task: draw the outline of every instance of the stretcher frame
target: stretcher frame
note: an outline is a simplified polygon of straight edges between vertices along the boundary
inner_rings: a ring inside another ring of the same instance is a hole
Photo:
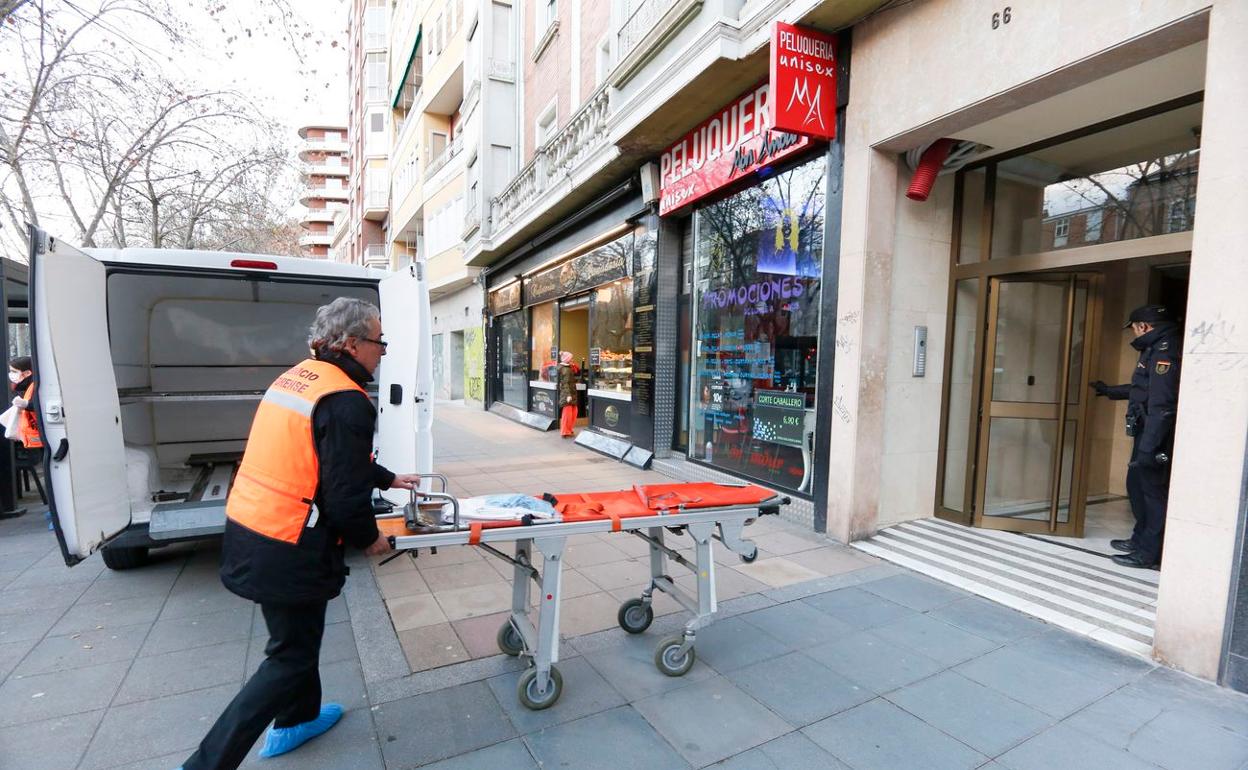
[[[529,659],[529,668],[519,677],[517,697],[524,706],[538,711],[554,704],[562,694],[563,680],[555,665],[559,660],[559,616],[563,559],[569,536],[619,532],[636,536],[649,544],[649,581],[639,597],[623,602],[616,618],[622,629],[635,635],[646,631],[653,619],[652,601],[655,590],[665,593],[693,615],[684,625],[682,633],[661,639],[654,654],[655,666],[667,676],[682,676],[695,662],[696,633],[711,624],[718,610],[713,544],[716,540],[747,563],[757,558],[757,545],[743,537],[744,528],[761,515],[776,515],[791,499],[777,494],[756,503],[700,508],[675,507],[657,510],[654,515],[477,528],[464,527],[459,519],[459,499],[446,492],[446,477],[430,473],[423,478],[441,482],[441,491],[415,491],[402,512],[378,514],[378,519],[403,518],[411,526],[421,505],[452,505],[453,523],[434,531],[388,536],[392,548],[416,558],[420,548],[473,545],[512,565],[512,602],[509,617],[498,631],[498,644],[503,653]],[[696,579],[696,595],[684,591],[669,574],[669,560],[691,571]],[[689,534],[694,544],[693,562],[665,542],[665,533]],[[540,589],[535,622],[531,616],[531,582]],[[532,562],[535,551],[543,556],[541,570]],[[510,556],[498,547],[507,543],[514,544]]]

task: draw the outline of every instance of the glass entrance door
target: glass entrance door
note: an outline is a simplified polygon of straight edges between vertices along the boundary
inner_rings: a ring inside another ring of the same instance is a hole
[[[988,300],[983,383],[975,479],[974,525],[994,529],[1082,537],[1085,479],[1083,460],[1087,431],[1088,380],[1094,345],[1088,331],[1099,327],[1099,277],[1095,274],[1043,274],[990,279]]]

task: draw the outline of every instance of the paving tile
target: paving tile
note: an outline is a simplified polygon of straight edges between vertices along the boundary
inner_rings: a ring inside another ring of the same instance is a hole
[[[50,609],[69,608],[88,587],[87,583],[70,583],[72,584],[48,586],[44,585],[22,588],[8,588],[0,594],[0,616]]]
[[[1049,729],[1014,749],[996,758],[997,764],[1011,770],[1049,770],[1066,767],[1070,768],[1083,767],[1101,770],[1142,770],[1157,766],[1141,760],[1124,751],[1114,748],[1070,727],[1063,723]]]
[[[562,600],[559,610],[559,622],[561,634],[566,637],[573,637],[617,626],[618,601],[605,591],[575,598]]]
[[[684,607],[669,595],[657,590],[652,596],[651,606],[656,618],[675,613],[685,611]],[[626,588],[608,592],[616,601],[618,614],[618,606],[629,600],[640,598],[640,591],[636,589]]]
[[[621,561],[628,559],[627,554],[606,542],[589,538],[571,538],[564,556],[565,565],[580,569],[581,568]]]
[[[129,662],[115,662],[86,668],[26,676],[12,675],[0,687],[0,726],[5,726],[38,721],[101,709],[108,706],[126,673]]]
[[[717,599],[723,601],[768,590],[769,586],[743,574],[733,569],[716,568],[715,573],[715,579]],[[683,589],[691,596],[696,596],[697,590],[696,576],[687,572],[676,579],[677,585]]]
[[[421,549],[415,559],[415,567],[421,571],[442,566],[469,563],[483,559],[479,549],[466,546],[440,547],[437,553],[432,553],[430,549]]]
[[[929,614],[933,617],[961,628],[983,638],[1003,643],[1017,640],[1043,632],[1051,627],[1039,620],[1003,606],[980,598],[969,598],[953,602],[933,610]]]
[[[420,594],[393,598],[387,601],[386,605],[396,631],[404,631],[431,625],[447,622],[446,617],[437,601],[432,594]]]
[[[875,693],[826,667],[804,653],[796,652],[776,658],[766,660],[732,672],[727,675],[732,682],[794,726],[801,727],[858,705],[875,697]]]
[[[1064,667],[1069,671],[1085,674],[1090,677],[1104,678],[1123,683],[1138,679],[1156,668],[1156,664],[1111,648],[1093,640],[1058,629],[1053,629],[1044,633],[1013,643],[1013,648],[1036,659]]]
[[[253,607],[249,605],[211,614],[162,619],[156,622],[141,650],[140,655],[152,655],[218,644],[222,642],[248,639],[251,635]]]
[[[430,590],[434,592],[495,583],[503,579],[486,560],[477,560],[461,564],[423,569],[419,574]]]
[[[631,701],[678,689],[714,676],[714,671],[697,659],[690,671],[680,677],[671,677],[659,672],[654,663],[654,656],[659,640],[658,636],[647,634],[626,637],[618,644],[584,655],[586,660],[618,691]]]
[[[923,768],[927,770],[964,769],[977,768],[989,759],[883,699],[877,699],[804,728],[803,733],[820,746],[857,770],[894,770],[898,768]]]
[[[189,758],[193,750],[182,750],[158,757],[154,757],[108,768],[108,770],[167,770],[180,767],[182,762]]]
[[[487,657],[501,653],[497,643],[497,635],[500,628],[510,617],[509,611],[490,615],[480,616],[457,621],[451,624],[469,656],[473,658]]]
[[[8,590],[14,590],[47,586],[66,586],[76,584],[84,584],[84,589],[96,580],[102,567],[88,562],[69,568],[62,563],[52,567],[33,567],[24,571],[8,585]]]
[[[822,546],[814,549],[791,554],[787,556],[790,561],[826,576],[841,574],[869,566],[875,561],[864,555],[847,548],[835,546]]]
[[[375,708],[373,714],[383,754],[389,767],[412,767],[458,755],[514,737],[516,732],[486,684],[482,682],[474,682],[380,705]]]
[[[800,732],[793,732],[739,754],[713,766],[717,770],[851,770],[848,766],[821,748]]]
[[[1063,723],[1115,748],[1126,749],[1136,731],[1168,709],[1175,702],[1170,699],[1160,699],[1139,691],[1134,685],[1128,685],[1109,694],[1073,714]]]
[[[468,660],[470,656],[449,622],[397,633],[399,641],[413,671],[426,670]]]
[[[803,598],[802,602],[817,609],[856,630],[865,630],[915,615],[915,611],[857,587],[847,587]]]
[[[912,575],[904,574],[862,584],[861,588],[898,604],[920,612],[926,612],[936,608],[967,597],[966,593],[925,580]]]
[[[118,661],[128,661],[134,658],[148,633],[149,626],[145,625],[114,628],[78,633],[66,636],[46,637],[24,658],[14,671],[16,674],[27,675],[74,669]]]
[[[480,586],[437,592],[435,596],[444,613],[450,622],[476,616],[492,614],[511,609],[512,588],[508,583],[501,582]]]
[[[538,766],[521,739],[513,739],[425,766],[425,770],[538,770]]]
[[[759,548],[773,554],[784,556],[814,549],[820,548],[822,544],[817,541],[801,537],[782,531],[769,532],[771,533],[760,534],[752,538]]]
[[[50,609],[52,610],[34,611],[11,615],[0,616],[0,644],[41,639],[59,621],[66,611],[61,609]]]
[[[8,727],[0,729],[0,766],[24,770],[62,770],[76,767],[104,714],[104,709],[92,712]]]
[[[768,709],[724,677],[716,676],[675,691],[636,701],[633,705],[668,742],[688,761],[697,767],[721,760],[790,732],[792,728]]]
[[[996,649],[999,644],[974,635],[927,615],[914,614],[897,621],[872,628],[872,633],[886,640],[921,653],[948,666],[954,665]]]
[[[748,577],[773,588],[786,586],[823,577],[820,573],[780,556],[765,558],[761,556],[757,561],[749,564],[742,563],[731,567]]]
[[[148,623],[155,621],[161,610],[160,602],[152,601],[149,596],[85,604],[78,604],[66,611],[48,633],[55,635],[62,635],[105,628],[111,628]]]
[[[564,600],[570,599],[600,592],[604,590],[577,570],[565,568],[562,572],[560,583],[561,594]],[[530,588],[530,606],[535,606],[541,601],[541,592],[535,585]],[[510,583],[508,585],[510,591]]]
[[[111,708],[105,716],[80,765],[83,770],[93,770],[182,751],[189,755],[237,692],[237,685],[225,685]]]
[[[863,631],[807,649],[807,653],[813,658],[846,677],[878,693],[885,693],[932,675],[944,669],[944,665],[922,654],[885,640],[870,631]]]
[[[946,671],[932,677],[888,694],[887,699],[931,725],[988,756],[996,756],[1027,739],[1053,724],[1053,718],[1008,698],[994,690],[984,687],[952,671]]]
[[[636,586],[638,592],[649,583],[650,575],[648,561],[635,560],[629,560],[600,564],[583,566],[579,571],[596,585],[605,590],[614,590]]]
[[[748,622],[740,616],[725,619],[697,632],[695,647],[698,658],[722,674],[747,666],[781,657],[794,649],[770,634],[757,625]]]
[[[846,635],[852,631],[849,626],[801,602],[788,602],[741,615],[744,620],[754,625],[794,649],[810,647]]]
[[[1063,718],[1101,698],[1122,685],[1121,678],[1086,672],[1075,672],[1062,665],[1043,660],[1012,647],[1005,647],[958,666],[954,670],[973,680],[1054,717]]]
[[[0,683],[6,678],[38,643],[37,639],[29,639],[21,641],[0,642]]]
[[[196,578],[184,571],[175,587],[166,600],[160,614],[159,620],[178,619],[252,607],[252,602],[235,595],[226,590],[215,576],[215,570],[210,582],[205,585],[195,585]],[[193,588],[180,588],[183,584],[196,586]],[[198,579],[208,581],[206,576]]]
[[[1128,749],[1133,755],[1171,770],[1219,770],[1243,767],[1248,761],[1248,739],[1207,722],[1196,716],[1178,711],[1166,711],[1140,728],[1131,739]]]
[[[401,597],[426,594],[430,594],[430,590],[421,573],[414,569],[375,577],[382,599],[391,600]]]
[[[244,675],[248,645],[247,641],[237,641],[137,658],[125,678],[115,700],[115,704],[119,705],[228,684],[241,685]]]
[[[95,580],[79,599],[78,604],[85,604],[148,597],[150,601],[158,603],[169,593],[177,577],[178,572],[166,570],[147,574],[145,570],[125,571],[125,577]]]
[[[524,737],[524,741],[541,768],[574,768],[581,770],[687,770],[690,766],[653,728],[636,710],[627,705],[605,712],[549,728]]]
[[[516,671],[488,679],[487,683],[517,731],[525,734],[601,712],[625,704],[625,699],[583,658],[570,658],[555,664],[562,678],[563,690],[559,700],[551,707],[538,711],[530,710],[520,703],[517,694],[517,686],[523,671]]]
[[[353,632],[349,624],[338,624],[331,626],[326,626],[323,634],[319,661],[321,665],[346,660],[358,660],[358,656]]]
[[[1128,692],[1159,701],[1177,710],[1199,716],[1209,722],[1248,738],[1248,696],[1222,687],[1215,686],[1184,673],[1162,667],[1158,667],[1118,692]]]
[[[339,596],[327,603],[326,618],[326,625],[331,624],[349,621],[349,610],[344,596],[340,594]],[[257,610],[256,614],[263,622],[263,614]]]

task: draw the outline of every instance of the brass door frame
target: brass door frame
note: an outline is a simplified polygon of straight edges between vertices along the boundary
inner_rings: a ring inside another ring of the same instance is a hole
[[[977,415],[975,461],[968,475],[973,471],[972,525],[981,528],[1076,537],[1082,537],[1086,499],[1087,476],[1084,462],[1089,434],[1087,414],[1091,398],[1085,388],[1075,406],[1069,403],[1070,378],[1076,295],[1080,282],[1086,282],[1086,309],[1080,374],[1085,380],[1090,376],[1098,347],[1102,304],[1101,275],[1096,273],[1041,273],[989,277],[988,282],[980,361],[981,373],[980,389],[973,414]],[[1000,288],[1006,282],[1053,282],[1066,281],[1058,398],[1057,403],[996,402],[992,400]],[[1055,420],[1057,424],[1056,438],[1050,460],[1052,480],[1049,495],[1049,517],[1047,521],[984,515],[991,417]],[[1062,480],[1063,452],[1068,421],[1073,419],[1075,432],[1067,522],[1057,522]]]

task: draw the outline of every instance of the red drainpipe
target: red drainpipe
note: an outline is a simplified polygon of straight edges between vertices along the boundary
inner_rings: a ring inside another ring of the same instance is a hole
[[[938,174],[955,143],[954,139],[942,138],[930,145],[923,153],[906,194],[907,198],[917,201],[926,201],[929,196]]]

